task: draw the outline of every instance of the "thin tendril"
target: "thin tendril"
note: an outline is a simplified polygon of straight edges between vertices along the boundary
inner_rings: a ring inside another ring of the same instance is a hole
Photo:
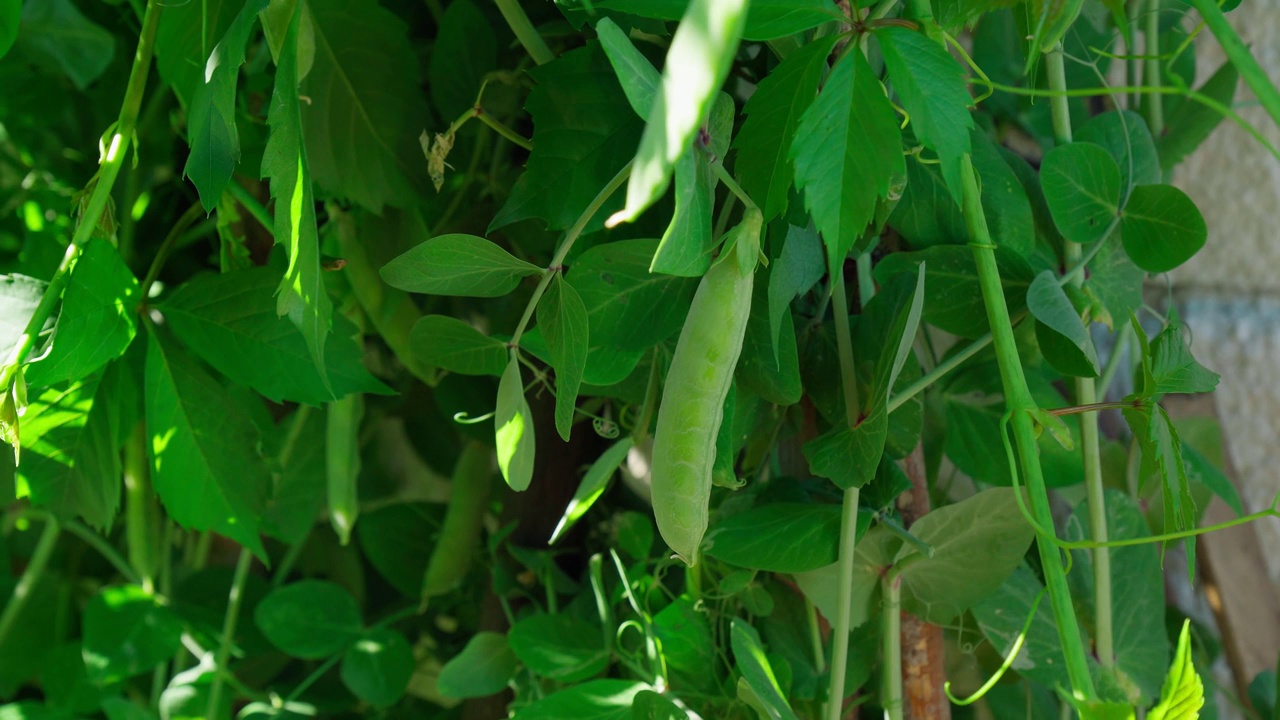
[[[944,691],[949,700],[955,705],[964,706],[969,705],[980,699],[995,686],[1011,667],[1021,650],[1032,623],[1036,616],[1040,602],[1045,596],[1047,589],[1042,587],[1033,602],[1028,616],[1020,632],[1001,665],[986,683],[981,686],[977,691],[967,698],[961,699],[952,694],[950,681],[944,682]]]

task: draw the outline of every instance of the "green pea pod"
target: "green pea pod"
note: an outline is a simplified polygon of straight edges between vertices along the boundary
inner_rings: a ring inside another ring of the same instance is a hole
[[[357,480],[361,465],[359,442],[359,430],[364,411],[362,394],[354,393],[328,404],[326,446],[326,465],[328,500],[331,524],[344,546],[349,542],[351,532],[358,516],[358,495]]]
[[[721,258],[706,272],[695,294],[668,373],[656,427],[651,469],[653,505],[658,528],[666,543],[690,566],[697,564],[699,547],[707,528],[717,439],[724,417],[723,409],[743,343],[751,305],[755,254],[748,255],[750,263],[740,263],[739,252],[753,253],[758,249],[761,224],[759,212],[751,210],[727,240]]]
[[[452,590],[463,580],[470,566],[479,538],[485,512],[488,506],[492,483],[493,462],[491,449],[478,441],[470,441],[463,449],[455,466],[452,481],[452,490],[444,522],[437,542],[433,550],[425,573],[422,591],[423,600]]]

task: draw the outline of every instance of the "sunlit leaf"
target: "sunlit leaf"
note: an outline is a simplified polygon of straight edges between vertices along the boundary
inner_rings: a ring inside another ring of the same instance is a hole
[[[513,490],[520,492],[528,488],[532,478],[535,447],[533,415],[524,394],[518,351],[513,350],[499,385],[496,409],[494,418],[498,463],[504,478]]]

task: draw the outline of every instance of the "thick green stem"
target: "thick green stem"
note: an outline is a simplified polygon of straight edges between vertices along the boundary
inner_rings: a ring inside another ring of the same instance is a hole
[[[123,478],[126,491],[126,531],[130,563],[142,587],[149,593],[154,590],[154,573],[155,565],[151,552],[154,542],[151,517],[152,497],[146,448],[146,433],[144,423],[138,422],[126,446]]]
[[[836,615],[833,628],[833,645],[826,720],[838,720],[842,717],[851,616],[859,493],[858,486],[844,490],[839,551],[838,595]],[[836,325],[837,344],[846,409],[846,418],[850,427],[856,426],[859,418],[859,406],[848,314],[848,302],[843,274],[843,258],[831,258],[829,270],[831,275],[833,312]]]
[[[884,600],[882,611],[882,669],[884,682],[882,704],[887,720],[903,720],[903,692],[901,630],[901,577],[893,573],[882,581]]]
[[[1101,465],[1098,412],[1085,412],[1080,416],[1081,446],[1091,538],[1104,544],[1108,539],[1107,515]],[[1095,617],[1094,640],[1096,654],[1103,665],[1110,666],[1114,661],[1111,572],[1109,547],[1098,547],[1093,550]],[[1059,144],[1070,143],[1073,135],[1066,95],[1055,95],[1051,109],[1056,138]],[[1061,43],[1046,57],[1050,89],[1059,93],[1067,89],[1063,64],[1062,47]],[[1075,402],[1080,405],[1092,405],[1098,401],[1094,378],[1075,378]],[[1082,265],[1082,245],[1064,239],[1065,266],[1070,270]],[[1075,274],[1071,283],[1077,288],[1083,285],[1083,274]]]
[[[1280,125],[1280,92],[1255,60],[1247,47],[1226,19],[1217,0],[1190,0],[1192,4],[1200,14],[1228,57],[1257,97],[1259,102],[1277,125]]]
[[[1144,54],[1145,58],[1143,80],[1146,85],[1158,86],[1160,82],[1160,60],[1159,24],[1160,0],[1149,0],[1145,19],[1144,38]],[[1163,96],[1157,93],[1147,96],[1146,117],[1152,137],[1159,138],[1163,133],[1164,128],[1163,105]]]
[[[1047,490],[1042,472],[1033,417],[1038,408],[1028,389],[1010,319],[989,230],[982,207],[977,180],[970,155],[962,157],[963,211],[969,231],[982,293],[986,307],[1008,409],[1011,414],[1015,439],[1034,515],[1042,530],[1052,531],[1053,521]],[[1051,538],[1038,535],[1038,548],[1072,687],[1076,695],[1083,699],[1092,699],[1095,694],[1060,555]]]
[[[7,637],[30,598],[30,594],[42,575],[56,545],[60,532],[58,521],[51,516],[47,516],[45,527],[26,568],[14,589],[12,596],[0,616],[0,647],[4,647]]]
[[[228,602],[220,641],[215,660],[215,673],[210,686],[206,718],[215,718],[220,716],[218,710],[220,703],[225,674],[229,673],[227,667],[234,642],[238,618],[248,574],[253,558],[252,553],[246,549],[242,549],[238,560],[228,598]]]
[[[70,268],[93,233],[109,201],[115,182],[128,154],[129,144],[135,133],[140,108],[149,72],[161,8],[154,0],[149,0],[143,21],[138,44],[119,117],[109,140],[87,204],[63,258],[25,329],[0,369],[0,388],[9,388],[18,369],[27,359],[41,330],[59,302],[68,280]]]
[[[520,43],[537,64],[542,65],[552,61],[555,57],[543,38],[539,34],[520,5],[518,0],[494,0],[507,23]]]

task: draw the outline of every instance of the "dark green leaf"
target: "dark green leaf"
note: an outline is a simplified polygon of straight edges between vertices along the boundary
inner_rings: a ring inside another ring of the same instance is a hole
[[[834,46],[837,36],[829,36],[814,41],[788,57],[760,82],[745,107],[746,119],[733,143],[738,152],[735,169],[743,187],[761,208],[766,223],[786,209],[794,172],[791,160],[787,154],[805,111],[814,101],[819,83],[826,68],[826,59]]]
[[[1149,402],[1141,407],[1125,408],[1122,412],[1142,453],[1140,478],[1157,477],[1160,483],[1164,532],[1173,532],[1193,528],[1197,521],[1197,506],[1189,484],[1189,478],[1183,456],[1180,436],[1164,408],[1157,404]],[[1188,538],[1188,552],[1194,554],[1194,538]],[[1194,563],[1189,563],[1189,574],[1194,568]],[[1127,400],[1135,400],[1134,395]]]
[[[1192,355],[1182,331],[1182,325],[1175,314],[1171,313],[1168,324],[1150,343],[1151,368],[1153,384],[1142,389],[1145,396],[1172,393],[1200,393],[1212,391],[1218,384],[1220,377],[1200,364]]]
[[[528,488],[532,478],[535,449],[534,422],[531,410],[525,397],[517,351],[513,350],[499,385],[494,421],[498,463],[505,480],[514,491],[521,492]]]
[[[298,86],[297,60],[298,28],[304,8],[299,8],[290,24],[277,72],[268,117],[270,135],[264,150],[261,177],[270,178],[270,194],[275,200],[274,235],[276,242],[285,246],[290,262],[278,293],[277,314],[288,316],[301,330],[315,366],[326,389],[330,387],[325,364],[325,342],[330,330],[332,306],[321,277],[319,243],[307,150],[317,144],[304,142]],[[317,4],[307,6],[314,12]]]
[[[145,672],[170,659],[180,646],[183,627],[171,610],[137,586],[128,585],[104,589],[90,600],[84,612],[83,658],[90,679],[101,687]]]
[[[369,631],[346,651],[342,659],[340,675],[344,685],[358,698],[376,707],[387,707],[398,701],[404,694],[416,664],[412,649],[402,634],[386,627]]]
[[[824,505],[793,503],[776,503],[761,506],[730,516],[714,524],[704,540],[704,550],[709,556],[738,567],[782,573],[808,572],[837,561],[842,509],[837,505]]]
[[[706,611],[698,608],[686,597],[679,597],[653,617],[655,634],[662,644],[663,653],[669,667],[691,674],[705,673],[709,663],[714,662],[714,646]]]
[[[883,450],[887,434],[887,406],[883,403],[877,403],[868,416],[861,418],[856,426],[841,425],[806,443],[803,448],[804,454],[814,475],[827,478],[843,489],[863,486],[873,478]]]
[[[1156,141],[1161,165],[1170,171],[1203,143],[1224,118],[1218,111],[1198,102],[1187,99],[1175,108],[1166,118],[1166,132]],[[1232,62],[1223,63],[1218,69],[1199,89],[1199,93],[1229,108],[1234,99],[1240,75]]]
[[[79,90],[83,91],[103,74],[113,59],[116,41],[112,34],[82,14],[71,0],[42,0],[26,3],[22,13],[20,32],[16,41],[28,56],[43,63],[50,63],[59,67]]]
[[[62,644],[51,650],[44,660],[41,675],[41,686],[47,705],[63,713],[76,715],[91,714],[98,709],[101,698],[101,691],[91,683],[88,677],[81,642]]]
[[[941,160],[943,178],[953,197],[960,202],[960,158],[971,150],[969,131],[974,125],[968,108],[972,101],[967,89],[964,69],[939,43],[922,33],[895,26],[879,28],[876,33],[890,78],[910,119],[915,135],[924,146],[936,152]]]
[[[614,473],[625,460],[633,444],[632,437],[626,437],[616,442],[591,464],[581,481],[552,534],[548,544],[554,544],[560,537],[577,523],[603,493]]]
[[[1046,154],[1042,163],[1040,176],[1045,199],[1058,229],[1067,240],[1086,245],[1102,238],[1117,216],[1122,187],[1120,169],[1106,149],[1091,143],[1077,142],[1059,146]]]
[[[491,241],[475,236],[463,234],[450,234],[436,237],[418,245],[387,263],[380,271],[383,280],[394,287],[411,292],[468,297],[500,297],[513,291],[523,277],[542,274],[543,269],[518,259]]]
[[[167,5],[160,18],[155,51],[159,75],[171,86],[182,103],[187,105],[191,103],[199,86],[203,83],[211,42],[225,35],[233,19],[244,3],[237,0],[208,0],[197,4],[188,3]],[[280,31],[275,41],[282,45],[295,6],[289,6],[287,15],[282,15]],[[278,46],[272,53],[279,55]]]
[[[828,248],[828,256],[841,260],[855,245],[874,216],[877,200],[888,197],[895,179],[906,174],[901,147],[901,136],[893,110],[876,75],[860,52],[846,53],[831,71],[818,97],[802,115],[789,156],[795,164],[795,185],[804,192],[805,203]]]
[[[98,239],[89,243],[73,268],[65,291],[51,350],[43,357],[25,368],[25,378],[31,385],[42,386],[82,379],[123,353],[136,335],[136,306],[139,301],[139,284],[109,241]]]
[[[322,659],[337,654],[359,639],[363,630],[359,610],[353,597],[342,587],[331,582],[314,580],[302,580],[278,588],[257,604],[254,614],[255,623],[272,644],[291,656],[304,659]]]
[[[236,120],[236,89],[240,67],[245,62],[245,48],[260,11],[267,7],[269,0],[247,0],[212,53],[201,83],[197,87],[188,109],[188,137],[191,151],[183,172],[196,186],[204,209],[209,213],[215,208],[240,159],[240,143]]]
[[[731,645],[736,664],[743,677],[772,717],[779,720],[796,720],[796,716],[789,706],[768,659],[757,631],[740,618],[734,618],[731,625]]]
[[[498,47],[493,25],[471,0],[461,0],[448,3],[435,34],[435,43],[431,50],[428,77],[432,101],[445,122],[450,122],[475,104],[486,74],[496,69]]]
[[[668,184],[676,161],[691,145],[697,130],[706,120],[717,92],[725,80],[734,59],[745,22],[747,0],[691,0],[668,49],[661,92],[655,96],[635,157],[628,184],[625,208],[609,222],[632,221],[663,194]]]
[[[781,363],[780,346],[776,341],[782,330],[784,316],[795,298],[807,292],[824,276],[826,269],[822,254],[821,239],[816,233],[791,225],[788,229],[780,257],[775,260],[769,273],[768,296],[769,325],[774,349],[774,362]]]
[[[576,401],[586,363],[589,344],[587,311],[577,292],[558,272],[537,306],[537,321],[548,347],[556,374],[556,398],[555,419],[557,430],[564,440],[568,441],[576,407]]]
[[[593,348],[612,347],[628,350],[644,350],[668,338],[681,328],[698,283],[695,279],[652,274],[647,269],[656,249],[656,240],[626,240],[597,246],[583,253],[570,269],[566,279],[574,286],[588,310],[589,336]]]
[[[608,666],[609,652],[603,644],[599,629],[568,614],[537,614],[524,618],[513,625],[508,635],[511,650],[528,669],[539,676],[567,683],[581,682],[599,674]]]
[[[753,0],[750,4],[743,33],[745,39],[762,41],[785,37],[817,26],[822,23],[838,18],[833,15],[834,9],[824,0]],[[596,7],[606,8],[644,17],[672,21],[681,19],[690,4],[689,0],[606,0],[595,3]]]
[[[601,44],[614,70],[622,89],[635,113],[643,120],[647,121],[655,98],[661,90],[661,76],[645,56],[636,49],[625,32],[611,18],[603,17],[595,26]]]
[[[0,60],[8,53],[18,36],[22,12],[22,0],[3,0],[0,4]]]
[[[617,679],[600,679],[582,683],[554,693],[519,710],[513,715],[513,720],[565,720],[571,718],[579,718],[593,720],[630,720],[634,696],[650,687],[644,683]]]
[[[1120,227],[1125,250],[1137,266],[1149,272],[1166,272],[1183,264],[1203,247],[1207,238],[1207,227],[1203,217],[1193,201],[1182,190],[1170,185],[1145,185],[1134,188],[1123,210]]]
[[[642,124],[631,109],[598,43],[590,43],[585,47],[563,54],[553,62],[528,71],[537,83],[525,104],[534,124],[533,145],[525,171],[488,227],[490,231],[525,219],[541,218],[551,230],[565,229],[574,223],[604,185],[631,159]],[[608,212],[619,207],[620,197],[606,203],[588,226],[588,230],[601,227]]]
[[[506,366],[508,353],[506,345],[503,341],[482,334],[473,326],[459,319],[442,315],[426,315],[416,322],[409,335],[409,346],[415,357],[426,367],[439,368],[460,374],[501,376]]]
[[[1038,322],[1036,330],[1047,359],[1058,370],[1067,374],[1085,377],[1097,377],[1100,371],[1095,349],[1084,323],[1052,271],[1046,270],[1038,275],[1029,288],[1027,294],[1027,308]],[[1051,354],[1045,341],[1046,333],[1064,338],[1067,342],[1051,345],[1061,354]]]
[[[362,348],[350,337],[356,330],[342,317],[335,319],[335,331],[325,344],[324,358],[331,391],[326,389],[314,365],[304,336],[293,324],[275,315],[275,294],[279,275],[268,268],[260,267],[231,273],[202,275],[182,285],[161,307],[170,328],[189,348],[223,374],[277,402],[287,400],[316,405],[353,392],[384,393],[391,392],[364,368]]]
[[[315,479],[324,475],[326,462],[324,438],[326,425],[325,414],[317,409],[301,409],[282,423],[292,431],[292,423],[303,422],[303,426],[297,430],[298,437],[312,439],[307,442],[296,442],[284,462],[262,515],[261,529],[264,533],[291,546],[303,541],[320,515],[326,499],[326,488]]]
[[[213,530],[230,537],[256,553],[260,558],[266,555],[256,529],[270,489],[271,477],[258,453],[259,433],[246,411],[174,342],[151,332],[148,337],[146,368],[146,422],[153,484],[170,517],[184,527],[199,530]]]
[[[1144,273],[1129,258],[1117,236],[1113,235],[1101,241],[1105,243],[1088,265],[1088,278],[1085,288],[1101,302],[1109,317],[1099,317],[1095,311],[1095,319],[1115,328],[1125,324],[1131,313],[1136,311],[1142,306],[1142,284]]]
[[[666,697],[650,690],[643,690],[634,697],[631,716],[631,720],[688,720],[689,714]]]
[[[1126,111],[1111,111],[1097,115],[1075,133],[1074,141],[1094,143],[1106,149],[1116,161],[1121,174],[1121,187],[1124,192],[1133,186],[1160,183],[1162,175],[1154,141],[1145,120],[1137,112]]]
[[[515,673],[518,661],[508,644],[507,636],[491,632],[479,632],[470,639],[464,649],[442,667],[437,679],[437,687],[443,696],[463,699],[490,696],[504,689]]]
[[[753,291],[751,312],[740,357],[735,373],[737,379],[745,389],[760,396],[769,402],[780,405],[791,405],[799,402],[802,392],[796,333],[793,317],[784,307],[776,333],[771,327],[768,306],[773,297],[764,289],[772,284],[771,277],[773,271],[768,273],[757,271],[755,281],[757,288]]]
[[[1174,658],[1163,684],[1160,701],[1147,716],[1151,720],[1194,720],[1200,717],[1200,711],[1206,701],[1204,684],[1197,673],[1193,663],[1190,633],[1190,620],[1184,620]]]
[[[418,136],[426,122],[426,109],[421,97],[418,59],[402,20],[374,0],[310,0],[306,5],[314,24],[315,59],[302,91],[310,100],[302,111],[307,149],[316,185],[326,192],[348,198],[378,214],[386,203],[398,207],[417,203],[423,171]],[[278,75],[285,67],[286,50],[277,71]]]
[[[443,505],[422,503],[397,503],[363,515],[355,531],[364,555],[375,570],[406,597],[418,599],[421,594],[424,577],[432,550],[437,542],[445,511]]]

